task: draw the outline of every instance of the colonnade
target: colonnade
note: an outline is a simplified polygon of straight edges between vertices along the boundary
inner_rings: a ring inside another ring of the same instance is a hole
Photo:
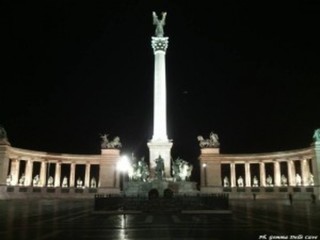
[[[219,148],[201,148],[201,154],[199,157],[201,169],[201,186],[203,191],[218,191],[223,187],[270,187],[293,186],[313,186],[318,185],[319,177],[319,164],[313,146],[309,148],[287,151],[256,154],[220,154]]]
[[[85,169],[84,180],[82,176],[77,178],[78,179],[80,178],[82,182],[81,186],[86,187],[97,187],[97,184],[93,184],[99,182],[94,176],[90,176],[90,170],[92,165],[88,162],[84,163],[74,163],[76,162],[68,163],[64,163],[60,161],[49,162],[45,160],[39,161],[28,160],[18,159],[11,159],[10,164],[10,175],[9,173],[10,183],[8,178],[8,185],[38,186],[39,187],[49,186],[54,187],[58,187],[62,186],[62,177],[66,177],[68,180],[68,187],[73,187],[77,186],[76,181],[76,165],[84,165]],[[70,169],[69,174],[62,176],[61,167],[62,164],[69,165]],[[49,165],[54,166],[54,176],[51,176],[48,170]],[[40,163],[40,170],[36,173],[34,166],[36,163]],[[25,166],[23,166],[22,161],[26,162]],[[54,182],[49,181],[50,176]],[[21,169],[22,166],[25,169]]]
[[[232,187],[241,186],[246,187],[259,186],[263,187],[270,186],[310,186],[314,185],[313,175],[310,167],[311,165],[311,159],[302,159],[300,160],[283,160],[279,161],[277,160],[269,162],[267,161],[256,162],[254,161],[248,161],[243,163],[234,161],[235,162],[226,163],[222,162],[223,165],[229,165],[230,174],[221,173],[222,180],[222,185],[225,187]],[[259,169],[259,173],[254,175],[251,168],[253,164],[257,165]],[[244,165],[244,170],[239,173],[236,172],[236,164]],[[266,164],[272,164],[273,171],[268,173],[266,169]],[[286,165],[286,169],[281,170],[280,164],[284,163]],[[299,161],[300,169],[296,169],[295,161]],[[255,177],[256,181],[253,181]]]
[[[0,185],[21,186],[48,187],[56,187],[99,188],[99,192],[112,193],[116,193],[120,191],[119,173],[117,172],[116,165],[120,158],[120,153],[119,149],[102,149],[100,155],[70,154],[51,153],[22,149],[12,147],[8,144],[1,146],[0,153],[1,158],[0,173]]]

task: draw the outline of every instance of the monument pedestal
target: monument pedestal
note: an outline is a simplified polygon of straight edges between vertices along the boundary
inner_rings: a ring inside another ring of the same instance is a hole
[[[147,197],[151,189],[156,189],[161,197],[165,196],[164,195],[164,191],[169,188],[174,194],[175,195],[196,195],[200,193],[197,189],[197,183],[195,182],[184,181],[176,182],[164,180],[152,180],[154,181],[146,182],[140,182],[130,181],[125,184],[124,193],[127,196],[136,196]]]
[[[164,178],[170,178],[171,176],[171,154],[170,154],[173,143],[168,141],[149,141],[148,144],[150,155],[150,160],[149,158],[150,164],[150,176],[152,180],[155,176],[155,170],[156,164],[155,160],[159,158],[160,155],[163,160],[164,160]]]

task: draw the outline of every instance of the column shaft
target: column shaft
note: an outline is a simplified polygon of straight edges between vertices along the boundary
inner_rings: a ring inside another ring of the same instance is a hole
[[[307,186],[309,185],[308,180],[308,178],[310,174],[310,170],[309,165],[307,159],[303,159],[302,161],[301,159],[301,169],[302,185]]]
[[[91,166],[88,162],[86,165],[85,173],[85,177],[84,184],[85,182],[85,187],[90,187],[90,168]]]
[[[250,187],[251,185],[251,175],[250,168],[250,164],[251,163],[247,162],[245,164],[245,185],[246,187]]]
[[[25,180],[25,184],[23,185],[27,186],[30,186],[32,182],[32,176],[33,162],[30,160],[28,160],[26,166]]]
[[[274,166],[274,177],[275,183],[274,181],[275,186],[281,186],[281,176],[280,167],[280,163],[276,160],[275,159]]]
[[[295,170],[294,162],[291,160],[289,160],[288,163],[288,175],[289,181],[288,179],[289,185],[290,186],[294,186],[296,185],[295,176],[296,175]]]
[[[56,162],[55,170],[55,174],[54,185],[55,187],[59,187],[60,186],[61,172],[61,164],[60,162]]]
[[[20,161],[18,159],[14,159],[13,161],[12,159],[11,166],[11,171],[12,181],[12,185],[18,185],[19,175]]]
[[[266,186],[266,182],[265,169],[265,164],[264,162],[260,162],[260,167],[259,165],[260,169],[259,168],[260,172],[260,186],[264,187]]]
[[[231,173],[231,180],[230,178],[231,183],[231,187],[236,187],[236,174],[235,163],[231,163],[230,165]]]
[[[47,174],[46,170],[47,162],[44,160],[43,159],[41,163],[40,176],[40,182],[39,186],[46,186],[46,174]]]
[[[70,179],[69,183],[69,187],[74,187],[75,185],[75,163],[71,163],[70,168],[70,174],[69,181]]]

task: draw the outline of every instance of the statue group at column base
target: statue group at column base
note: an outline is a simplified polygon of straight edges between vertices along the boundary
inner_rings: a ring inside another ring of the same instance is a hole
[[[154,179],[154,180],[146,182],[138,181],[130,181],[125,183],[124,185],[123,194],[127,196],[137,196],[146,197],[148,196],[150,191],[152,190],[156,190],[159,194],[160,197],[164,197],[165,191],[169,189],[175,195],[196,195],[200,192],[197,189],[197,184],[196,182],[186,181],[181,181],[177,182],[166,180],[167,179],[162,180]]]

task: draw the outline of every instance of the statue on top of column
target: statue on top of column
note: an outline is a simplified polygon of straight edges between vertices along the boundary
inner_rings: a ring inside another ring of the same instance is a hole
[[[166,12],[162,12],[162,18],[160,21],[159,19],[155,12],[151,13],[153,14],[153,24],[156,25],[155,34],[156,37],[162,37],[164,36],[164,32],[163,27],[165,24]]]

